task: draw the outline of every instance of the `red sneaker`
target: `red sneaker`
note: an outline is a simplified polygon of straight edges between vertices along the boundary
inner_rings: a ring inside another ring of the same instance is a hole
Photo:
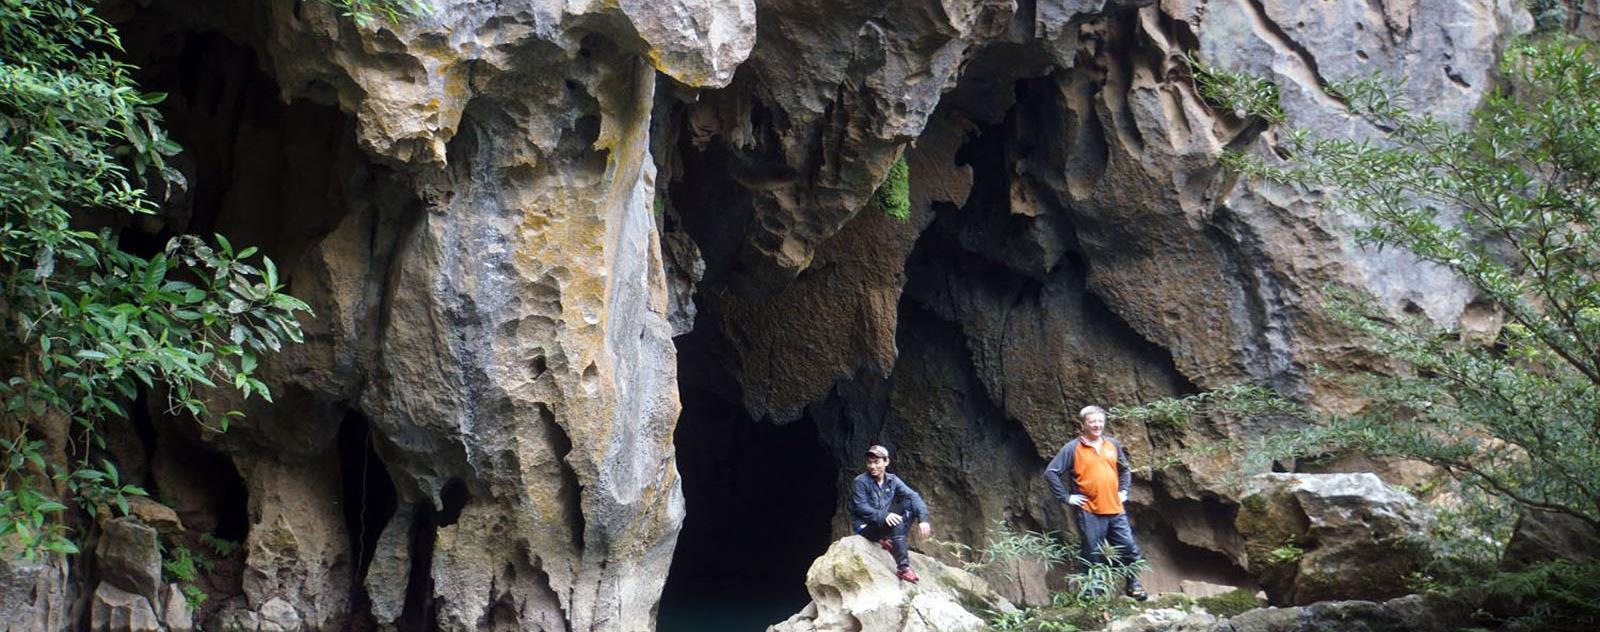
[[[893,553],[893,548],[891,540],[885,538],[878,541],[878,545],[884,550]]]
[[[920,579],[914,571],[910,567],[898,569],[896,575],[900,580],[913,583],[917,583]]]

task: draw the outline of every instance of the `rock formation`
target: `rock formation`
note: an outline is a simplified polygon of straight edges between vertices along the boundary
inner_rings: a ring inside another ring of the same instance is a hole
[[[995,593],[979,578],[962,570],[950,567],[915,552],[911,564],[922,578],[915,585],[896,578],[894,560],[888,552],[862,537],[848,536],[836,542],[813,563],[806,577],[806,588],[814,599],[805,609],[783,622],[768,628],[768,632],[890,632],[980,632],[986,629],[990,612],[1002,613],[1016,610],[1011,604]]]
[[[1363,630],[1373,632],[1446,632],[1462,629],[1469,624],[1471,607],[1446,600],[1413,595],[1384,602],[1360,601],[1330,601],[1307,606],[1284,608],[1273,607],[1251,610],[1231,617],[1219,618],[1203,611],[1191,612],[1175,609],[1155,609],[1111,622],[1106,628],[1107,632],[1338,632],[1349,630]]]
[[[1422,536],[1431,520],[1431,513],[1410,494],[1386,486],[1376,475],[1369,474],[1261,474],[1248,481],[1236,523],[1246,545],[1248,567],[1259,577],[1272,603],[1300,605],[1321,601],[1356,598],[1394,598],[1409,593],[1408,575],[1421,570],[1430,557]]]
[[[237,471],[240,489],[210,493],[186,483],[215,473],[187,471],[175,453],[155,466],[155,487],[203,496],[183,506],[192,525],[218,524],[216,495],[244,495],[247,563],[240,595],[216,620],[241,628],[332,629],[354,616],[384,627],[437,626],[447,629],[649,629],[684,507],[671,459],[671,432],[678,410],[664,272],[655,217],[649,133],[658,72],[685,86],[724,86],[751,49],[754,8],[749,2],[571,3],[565,5],[438,2],[432,15],[357,25],[322,4],[160,2],[129,15],[124,32],[154,85],[171,90],[169,121],[194,158],[192,208],[171,210],[164,230],[216,230],[262,247],[282,263],[294,291],[315,307],[307,343],[272,358],[262,369],[277,395],[275,404],[245,403],[249,421],[222,435],[195,434],[178,420],[154,420],[175,451],[209,451],[226,455],[220,467]],[[356,428],[349,449],[341,453],[341,428]]]
[[[1473,1],[1390,5],[1226,2],[980,4],[986,16],[964,31],[956,10],[931,25],[886,12],[859,32],[887,42],[925,41],[907,61],[927,68],[903,81],[904,110],[872,101],[897,62],[868,57],[838,31],[798,29],[857,9],[827,3],[801,15],[786,7],[777,48],[802,64],[764,62],[765,32],[733,83],[687,106],[675,156],[662,170],[673,207],[705,256],[700,326],[716,330],[714,381],[756,419],[814,422],[847,477],[867,444],[886,441],[901,454],[897,471],[924,486],[935,512],[965,542],[977,542],[995,518],[1028,528],[1069,528],[1036,477],[1043,460],[1075,431],[1071,413],[1086,403],[1124,404],[1251,380],[1332,409],[1360,403],[1312,374],[1308,368],[1357,369],[1373,362],[1316,308],[1325,286],[1366,288],[1391,307],[1455,323],[1473,298],[1461,283],[1395,252],[1364,249],[1352,237],[1355,219],[1324,212],[1320,193],[1232,179],[1216,163],[1224,148],[1271,152],[1276,138],[1258,123],[1215,110],[1195,93],[1185,55],[1278,83],[1290,123],[1322,133],[1376,137],[1327,96],[1325,83],[1375,71],[1406,79],[1407,96],[1446,120],[1461,121],[1489,87],[1497,46],[1528,23],[1511,3]],[[1184,576],[1237,585],[1246,575],[1232,518],[1237,500],[1216,478],[1235,464],[1178,463],[1139,477],[1134,516],[1159,570],[1155,586],[1172,590]],[[888,161],[873,148],[899,140],[883,130],[916,131],[903,153],[911,167],[912,217],[899,225],[860,207],[869,186],[850,193],[840,167],[857,151],[856,170],[877,175]],[[1141,460],[1180,447],[1254,435],[1277,421],[1259,419],[1181,430],[1113,427]],[[926,114],[915,79],[943,76],[938,47],[951,32],[968,32],[957,78]],[[793,91],[822,73],[839,88],[795,99]],[[786,39],[836,37],[828,58]],[[810,194],[822,181],[830,198]]]
[[[191,187],[123,238],[154,243],[174,232],[218,233],[264,248],[315,312],[305,342],[263,362],[274,403],[218,401],[249,415],[226,434],[197,428],[147,401],[122,454],[189,529],[243,539],[243,577],[208,629],[331,630],[351,621],[377,629],[649,630],[686,509],[672,445],[681,378],[759,423],[809,423],[842,483],[870,442],[891,445],[897,471],[926,494],[942,537],[978,545],[995,519],[1030,530],[1067,528],[1038,475],[1048,455],[1074,432],[1070,413],[1088,402],[1117,405],[1251,380],[1329,408],[1358,404],[1308,371],[1371,363],[1314,306],[1329,283],[1372,290],[1389,306],[1454,323],[1472,298],[1462,285],[1397,253],[1364,250],[1351,239],[1353,220],[1323,211],[1320,194],[1231,179],[1216,163],[1224,148],[1271,152],[1274,134],[1198,97],[1184,57],[1274,80],[1291,123],[1325,133],[1373,136],[1326,93],[1327,82],[1375,71],[1404,79],[1408,97],[1447,120],[1461,120],[1487,91],[1498,45],[1529,22],[1510,0],[1387,2],[1284,0],[820,0],[572,0],[564,2],[433,0],[433,14],[358,24],[316,1],[106,1],[146,87],[171,94],[163,107]],[[1249,581],[1236,499],[1216,482],[1229,463],[1184,462],[1140,471],[1133,516],[1158,571],[1153,587],[1174,589],[1182,578],[1236,585]],[[88,599],[95,586],[70,587],[62,564],[7,568],[0,594],[52,585],[26,608],[39,630],[67,626],[60,599]],[[1276,419],[1184,428],[1113,427],[1145,467],[1155,453],[1256,433]],[[871,209],[868,200],[898,159],[910,165],[911,218],[901,223]]]

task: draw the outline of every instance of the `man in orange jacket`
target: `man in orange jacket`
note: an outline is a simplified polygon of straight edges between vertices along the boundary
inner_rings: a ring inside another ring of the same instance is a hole
[[[1087,406],[1080,411],[1080,435],[1066,444],[1046,467],[1045,478],[1057,500],[1068,505],[1081,537],[1081,557],[1090,564],[1108,563],[1102,552],[1104,543],[1115,545],[1120,563],[1131,564],[1142,557],[1133,535],[1123,504],[1127,499],[1132,477],[1120,442],[1104,433],[1107,413],[1099,406]],[[1136,576],[1129,576],[1125,589],[1129,596],[1139,600],[1147,599],[1148,595]]]

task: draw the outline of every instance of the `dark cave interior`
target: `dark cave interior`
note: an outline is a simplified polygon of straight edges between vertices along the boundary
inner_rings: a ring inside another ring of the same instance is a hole
[[[680,388],[683,410],[676,429],[675,444],[687,510],[660,606],[659,630],[666,632],[697,630],[743,630],[775,623],[800,610],[809,600],[801,581],[814,558],[823,552],[832,540],[831,525],[836,506],[836,468],[830,452],[819,442],[815,423],[808,417],[782,426],[749,418],[737,398],[727,396],[737,388],[706,351],[711,342],[703,322],[695,332],[678,337]]]

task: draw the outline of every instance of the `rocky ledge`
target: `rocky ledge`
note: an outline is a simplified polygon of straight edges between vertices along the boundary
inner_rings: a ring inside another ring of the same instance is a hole
[[[876,544],[858,536],[846,536],[835,543],[813,563],[806,576],[806,587],[813,599],[803,610],[787,620],[768,628],[766,632],[863,632],[886,631],[923,632],[981,632],[988,630],[987,621],[997,613],[1016,611],[1014,607],[975,575],[943,564],[918,552],[912,552],[912,567],[922,577],[914,584],[897,579],[893,557]]]

